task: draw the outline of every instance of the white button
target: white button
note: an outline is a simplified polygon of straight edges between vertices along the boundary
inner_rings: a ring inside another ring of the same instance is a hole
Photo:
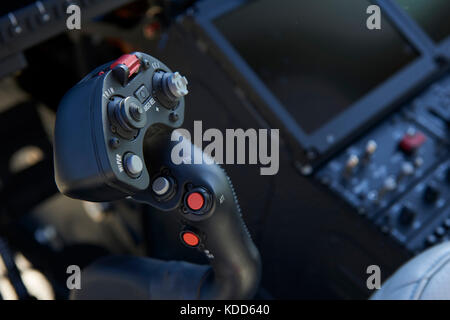
[[[140,157],[134,154],[133,155],[129,155],[125,157],[125,166],[128,172],[133,175],[138,175],[142,172],[143,168],[143,163]]]

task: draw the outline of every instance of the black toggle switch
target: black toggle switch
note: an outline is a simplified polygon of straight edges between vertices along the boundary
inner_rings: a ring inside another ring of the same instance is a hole
[[[444,122],[449,128],[450,126],[450,113],[439,109],[433,108],[432,108],[428,110],[432,115],[438,118]]]
[[[399,217],[399,223],[404,226],[410,226],[413,222],[415,220],[416,214],[412,209],[406,206],[404,206],[401,211]]]
[[[440,192],[437,187],[433,184],[429,184],[426,188],[424,192],[424,199],[426,203],[432,204],[436,202],[439,198],[440,194]]]
[[[136,130],[140,129],[144,127],[147,119],[145,111],[140,102],[135,98],[130,96],[125,98],[120,97],[116,96],[111,98],[111,100],[108,104],[108,115],[111,123],[117,127],[118,133],[122,137],[127,139],[131,139],[134,135]]]

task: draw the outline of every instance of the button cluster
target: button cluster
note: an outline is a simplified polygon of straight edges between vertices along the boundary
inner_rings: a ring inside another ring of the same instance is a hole
[[[205,214],[210,210],[211,206],[211,196],[209,192],[205,188],[201,187],[197,187],[187,192],[184,198],[184,203],[187,210],[185,213],[190,213],[196,215],[201,215]],[[200,243],[200,238],[197,233],[191,230],[185,230],[181,232],[181,239],[184,244],[189,247],[197,247]]]

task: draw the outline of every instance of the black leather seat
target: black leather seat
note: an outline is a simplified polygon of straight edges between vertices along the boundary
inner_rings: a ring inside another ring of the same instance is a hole
[[[423,252],[408,262],[392,275],[371,298],[374,300],[450,300],[450,241],[446,241]]]

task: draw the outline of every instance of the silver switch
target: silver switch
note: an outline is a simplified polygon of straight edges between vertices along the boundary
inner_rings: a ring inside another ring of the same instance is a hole
[[[176,98],[180,98],[188,94],[187,84],[188,84],[186,77],[182,76],[179,72],[175,72],[169,76],[168,81],[167,83],[170,91]]]

